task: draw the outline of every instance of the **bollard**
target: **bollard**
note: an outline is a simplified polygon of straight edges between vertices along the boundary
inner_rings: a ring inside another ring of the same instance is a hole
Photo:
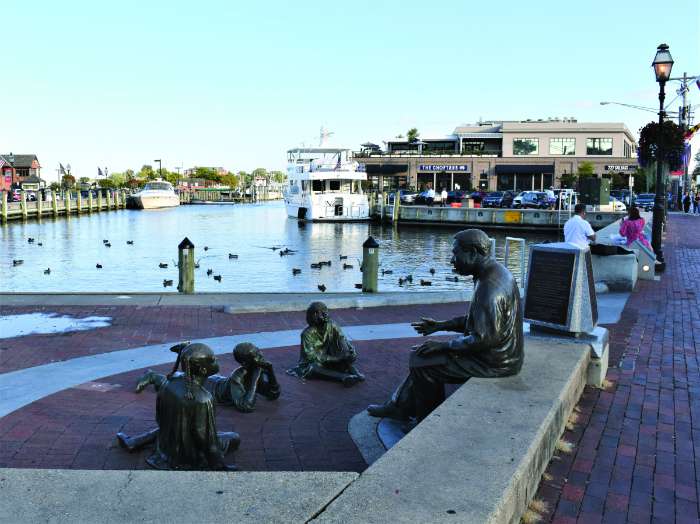
[[[8,192],[3,190],[0,194],[2,223],[6,223],[8,220]]]
[[[88,211],[90,214],[93,210],[93,195],[92,190],[89,190],[88,193]]]
[[[516,279],[520,286],[524,288],[525,272],[525,262],[526,246],[525,239],[513,237],[506,237],[505,241],[504,264],[507,268],[508,266],[511,251],[510,247],[511,243],[517,243],[519,246],[519,267],[520,271],[519,275]]]
[[[400,198],[400,190],[396,190],[394,194],[394,198],[393,213],[392,222],[396,225],[398,224],[400,217],[400,205],[401,207]]]
[[[42,197],[43,195],[39,192],[37,191],[36,209],[37,215],[37,219],[41,221],[43,210],[42,201]]]
[[[52,191],[52,212],[55,218],[56,217],[58,216],[57,192],[56,191]]]
[[[97,210],[99,213],[102,209],[103,203],[103,198],[102,191],[100,190],[98,190],[97,195]]]
[[[77,212],[79,216],[82,212],[83,210],[82,199],[82,191],[78,190],[76,195],[77,197]]]
[[[111,190],[107,190],[106,194],[107,206],[107,210],[110,210],[112,207],[112,203]]]
[[[379,246],[372,236],[369,236],[363,245],[362,277],[362,292],[375,293],[378,291],[378,250]]]
[[[27,205],[26,197],[26,193],[23,191],[21,192],[20,207],[23,220],[26,220],[28,216]]]
[[[64,196],[65,198],[64,202],[65,210],[65,214],[67,218],[70,215],[71,211],[71,193],[70,191],[66,191]]]
[[[195,264],[194,255],[194,245],[186,236],[178,246],[178,258],[179,278],[177,290],[181,293],[185,293],[190,294],[194,293],[194,268]]]

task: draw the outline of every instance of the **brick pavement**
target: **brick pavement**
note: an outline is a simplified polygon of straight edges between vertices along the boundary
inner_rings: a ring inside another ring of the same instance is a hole
[[[36,366],[55,361],[178,340],[234,335],[244,333],[296,329],[303,329],[306,325],[304,312],[288,312],[231,314],[223,313],[220,307],[160,306],[60,306],[14,307],[0,306],[0,315],[12,315],[35,312],[54,313],[82,318],[90,316],[106,316],[112,318],[112,326],[84,331],[0,339],[0,373]],[[332,310],[330,315],[342,325],[354,325],[409,322],[427,314],[437,318],[449,318],[465,312],[465,305],[457,303],[445,304],[421,305]]]
[[[700,220],[693,216],[671,215],[665,246],[667,269],[660,282],[639,281],[637,290],[629,300],[618,324],[611,326],[610,369],[607,376],[610,384],[604,391],[587,387],[576,409],[578,420],[563,437],[576,446],[571,454],[558,453],[550,463],[536,495],[549,506],[542,516],[544,521],[563,524],[584,523],[696,523],[700,521],[698,502],[700,478],[696,472],[696,458],[700,453],[700,376],[698,372],[698,352],[700,348],[700,315],[698,300],[700,292],[700,238],[696,233],[700,225]]]

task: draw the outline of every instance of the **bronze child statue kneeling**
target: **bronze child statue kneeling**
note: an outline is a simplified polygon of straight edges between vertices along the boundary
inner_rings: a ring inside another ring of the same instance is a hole
[[[357,356],[355,349],[349,342],[338,325],[329,319],[327,306],[321,302],[314,302],[307,308],[306,317],[308,327],[301,333],[301,347],[298,365],[292,369],[286,370],[288,374],[302,378],[320,378],[338,381],[349,387],[366,379],[354,366]]]
[[[121,432],[116,434],[119,444],[132,452],[149,444],[156,443],[156,449],[145,461],[158,470],[235,470],[236,466],[225,463],[224,457],[227,452],[239,448],[240,436],[234,432],[217,432],[214,399],[204,386],[206,379],[220,370],[212,349],[202,343],[184,343],[171,348],[178,353],[176,368],[181,365],[184,373],[173,373],[157,384],[156,417],[158,428],[140,435],[130,437]]]
[[[217,403],[233,407],[241,412],[248,413],[255,411],[256,398],[258,394],[269,400],[276,400],[280,395],[280,388],[275,376],[272,364],[264,358],[260,350],[252,343],[245,342],[236,345],[233,351],[234,358],[241,366],[232,372],[230,376],[213,375],[207,378],[204,386],[212,395]],[[139,393],[152,384],[157,390],[169,378],[164,375],[148,370],[138,381],[135,392]],[[170,375],[177,374],[177,364]],[[182,346],[177,344],[173,349]]]

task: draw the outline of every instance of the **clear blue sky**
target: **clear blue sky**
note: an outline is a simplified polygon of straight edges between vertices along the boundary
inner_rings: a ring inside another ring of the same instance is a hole
[[[573,116],[582,121],[624,121],[634,133],[655,115],[599,103],[602,99],[655,107],[658,88],[650,66],[657,44],[667,42],[675,61],[673,74],[700,74],[700,14],[697,0],[642,2],[637,0],[570,2],[472,1],[297,1],[233,2],[209,0],[189,1],[4,1],[2,11],[2,80],[0,84],[0,151],[38,154],[45,178],[53,180],[59,162],[72,164],[75,175],[95,177],[97,165],[120,171],[162,158],[165,166],[214,165],[230,169],[285,168],[285,149],[314,141],[322,124],[335,132],[334,143],[354,147],[367,140],[380,142],[416,126],[424,136],[450,133],[457,124],[485,119],[516,119]],[[700,91],[693,85],[691,102],[700,102]]]

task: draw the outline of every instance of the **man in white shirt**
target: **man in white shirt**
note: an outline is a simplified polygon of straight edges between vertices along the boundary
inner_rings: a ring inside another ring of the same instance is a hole
[[[445,187],[443,187],[441,191],[441,206],[445,206],[447,203],[448,193]]]
[[[433,186],[428,186],[428,188],[426,198],[428,206],[432,206],[434,202],[435,196],[435,190],[431,187]]]
[[[578,246],[582,248],[589,248],[589,241],[595,241],[596,236],[590,224],[585,220],[586,212],[586,208],[585,204],[577,204],[574,209],[575,215],[567,221],[564,226],[564,241]]]

